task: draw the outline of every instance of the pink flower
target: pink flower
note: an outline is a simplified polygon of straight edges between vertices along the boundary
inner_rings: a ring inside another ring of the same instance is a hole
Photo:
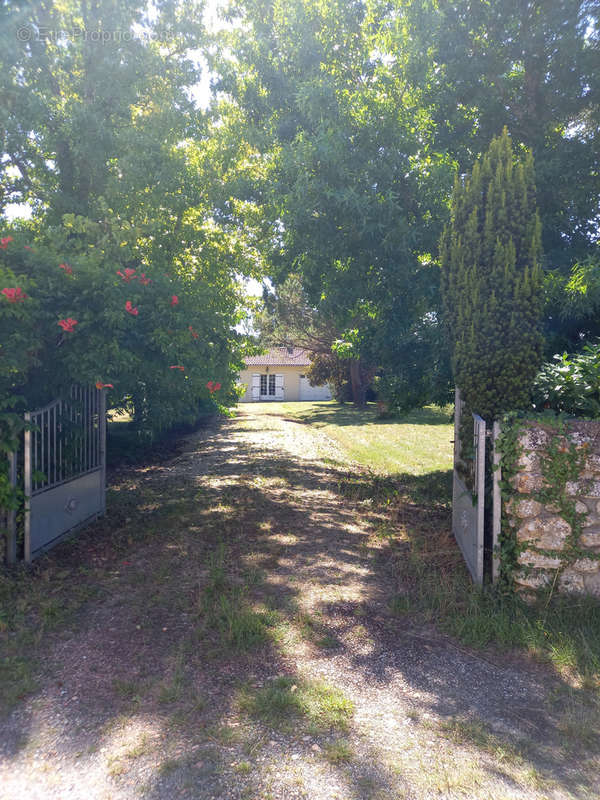
[[[216,391],[220,390],[221,386],[221,384],[217,382],[209,381],[206,385],[206,386],[211,394],[215,393]]]
[[[79,322],[71,317],[66,319],[59,320],[57,324],[66,332],[74,332],[74,326]]]
[[[173,370],[176,369],[182,371],[184,371],[184,366],[178,365],[173,365],[168,368]]]
[[[133,307],[131,301],[127,300],[125,304],[125,308],[127,312],[134,316],[137,316],[139,312],[137,307]]]
[[[71,275],[73,274],[73,271],[69,264],[63,263],[59,265],[59,268],[64,270],[66,274]]]
[[[208,381],[210,382],[207,382],[206,386],[212,394],[213,388],[213,381]]]
[[[123,280],[128,283],[137,278],[135,274],[136,270],[129,268],[124,269],[124,273],[119,270],[116,274],[122,277]]]
[[[178,305],[179,301],[179,299],[177,295],[172,295],[171,302],[170,306],[174,306]]]
[[[114,388],[113,384],[109,383],[102,383],[101,381],[97,381],[95,385],[98,390],[101,390],[107,388]]]
[[[6,296],[7,300],[12,303],[23,302],[27,297],[20,287],[15,288],[4,288],[1,293]]]
[[[14,240],[12,236],[6,236],[8,237],[1,238],[0,241],[0,249],[7,249],[8,243]]]
[[[141,273],[140,277],[139,275],[139,280],[141,284],[146,285],[151,284],[152,280],[146,277],[145,273]]]
[[[215,392],[220,390],[221,388],[221,384],[218,382],[214,384],[214,390]]]
[[[24,245],[24,249],[31,251],[33,249],[28,245]]]
[[[189,330],[191,334],[194,339],[198,339],[199,335],[198,333],[194,331],[193,327],[190,324],[189,329]]]

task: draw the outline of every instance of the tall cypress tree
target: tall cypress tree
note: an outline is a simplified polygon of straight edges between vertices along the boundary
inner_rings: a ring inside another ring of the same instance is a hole
[[[506,127],[501,135],[493,140],[487,153],[475,164],[471,175],[462,180],[456,177],[451,205],[451,221],[444,231],[440,245],[443,307],[451,341],[454,378],[469,409],[492,421],[505,411],[528,406],[531,385],[539,367],[542,355],[541,318],[542,305],[541,226],[536,207],[533,157],[529,151],[523,159],[516,159]]]

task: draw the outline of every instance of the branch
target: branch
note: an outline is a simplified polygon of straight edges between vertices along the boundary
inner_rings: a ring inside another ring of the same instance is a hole
[[[8,153],[9,159],[9,163],[16,167],[19,171],[21,175],[22,180],[25,182],[29,189],[33,189],[33,183],[29,176],[28,172],[28,168],[19,157],[12,153]]]

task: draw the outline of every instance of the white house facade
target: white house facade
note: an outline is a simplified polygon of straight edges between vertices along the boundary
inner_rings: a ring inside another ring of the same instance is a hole
[[[245,369],[240,373],[239,382],[246,387],[240,402],[286,401],[307,401],[330,400],[332,396],[329,385],[311,387],[305,372],[311,363],[307,351],[296,347],[274,347],[262,355],[248,357],[245,361]]]

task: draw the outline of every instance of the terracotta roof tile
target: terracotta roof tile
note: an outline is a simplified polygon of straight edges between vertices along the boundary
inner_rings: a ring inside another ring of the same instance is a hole
[[[311,363],[306,350],[296,347],[272,347],[265,354],[247,357],[245,361],[246,366],[309,366]]]

